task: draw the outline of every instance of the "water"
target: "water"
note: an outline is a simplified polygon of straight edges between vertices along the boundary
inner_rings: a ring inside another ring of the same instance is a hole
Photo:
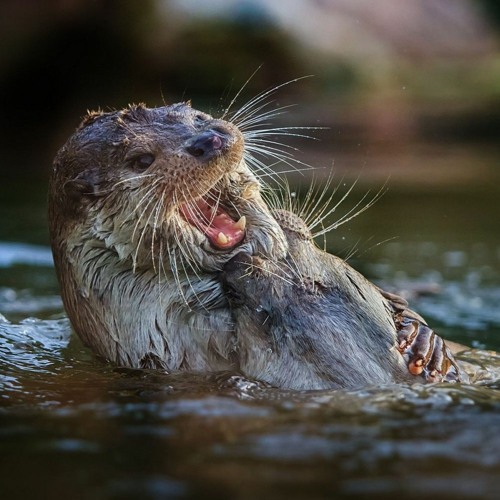
[[[27,186],[24,179],[21,186],[3,184],[0,230],[0,419],[0,498],[147,498],[415,498],[430,495],[443,498],[497,498],[500,481],[500,356],[492,351],[500,349],[500,252],[497,192],[493,189],[478,193],[456,192],[412,193],[393,189],[371,209],[328,237],[333,251],[347,256],[356,247],[351,263],[387,288],[402,291],[442,336],[476,347],[462,357],[484,368],[485,380],[476,386],[422,385],[369,388],[350,392],[290,392],[268,388],[231,373],[170,375],[157,371],[118,369],[95,358],[72,333],[61,304],[47,246],[44,215],[45,186],[40,181]]]

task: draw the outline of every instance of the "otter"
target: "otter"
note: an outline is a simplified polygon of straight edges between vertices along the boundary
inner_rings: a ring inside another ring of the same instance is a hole
[[[119,111],[89,113],[56,156],[51,174],[48,200],[51,243],[63,302],[72,326],[82,340],[104,359],[125,367],[202,371],[239,370],[250,376],[259,372],[248,353],[253,341],[273,334],[243,309],[231,308],[220,275],[226,264],[242,254],[273,264],[281,275],[297,273],[291,278],[317,294],[329,286],[352,301],[358,285],[363,296],[353,303],[319,299],[307,322],[312,326],[318,318],[333,316],[332,303],[349,339],[343,357],[338,346],[332,346],[331,356],[323,359],[328,346],[313,338],[314,327],[301,351],[305,368],[315,356],[329,378],[328,360],[342,357],[347,378],[338,385],[347,386],[353,381],[405,380],[427,368],[428,357],[406,359],[394,349],[396,327],[410,347],[423,338],[422,345],[428,344],[419,326],[415,331],[401,312],[402,304],[385,297],[334,258],[321,256],[316,265],[311,243],[299,244],[282,220],[280,224],[263,199],[261,182],[248,165],[265,168],[250,152],[262,151],[255,113],[261,104],[255,99],[248,118],[236,124],[195,110],[186,102],[157,108],[135,105]],[[294,285],[285,301],[296,302],[304,291]],[[306,375],[300,387],[316,388],[318,378]],[[322,272],[324,277],[307,285],[307,280]],[[270,358],[269,364],[282,363],[281,358]],[[366,374],[362,376],[360,364],[365,363]],[[394,316],[389,315],[389,304],[393,304]],[[275,377],[276,386],[287,383]],[[280,301],[274,301],[279,315]],[[284,279],[278,281],[285,291]],[[321,270],[318,265],[332,266]],[[260,139],[270,132],[266,129]]]
[[[309,229],[299,217],[288,211],[278,210],[273,214],[286,235],[289,251],[285,259],[278,261],[265,259],[242,252],[233,257],[224,267],[221,277],[235,315],[241,371],[247,375],[275,386],[291,389],[355,389],[363,386],[415,381],[414,375],[420,375],[424,381],[468,381],[466,373],[460,369],[447,345],[431,330],[420,316],[407,308],[408,304],[402,298],[382,291],[349,266],[345,261],[316,247]]]
[[[287,249],[286,237],[262,199],[260,182],[247,166],[244,136],[236,125],[195,110],[186,102],[158,108],[137,105],[115,112],[90,112],[55,157],[49,184],[49,227],[54,260],[64,305],[74,330],[98,355],[119,365],[130,367],[162,368],[169,370],[224,370],[237,368],[232,317],[216,273],[238,251],[265,255],[273,259],[283,258]]]

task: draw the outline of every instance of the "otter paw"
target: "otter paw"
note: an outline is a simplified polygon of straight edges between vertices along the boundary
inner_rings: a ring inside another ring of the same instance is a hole
[[[452,382],[460,381],[459,371],[453,356],[451,352],[445,344],[442,338],[435,334],[433,330],[426,325],[413,318],[401,317],[396,322],[398,330],[398,349],[408,362],[408,369],[411,374],[417,376],[421,375],[429,382],[439,382],[443,381]]]

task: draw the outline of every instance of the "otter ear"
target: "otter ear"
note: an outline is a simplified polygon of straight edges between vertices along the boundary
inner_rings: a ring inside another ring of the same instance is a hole
[[[81,200],[83,198],[89,199],[97,196],[97,173],[91,169],[80,173],[75,177],[65,182],[63,189],[68,198]]]

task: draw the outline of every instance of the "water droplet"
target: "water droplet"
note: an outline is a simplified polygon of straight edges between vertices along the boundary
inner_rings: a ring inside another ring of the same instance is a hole
[[[291,198],[295,198],[296,196],[296,192],[291,192],[290,195]]]
[[[264,309],[262,305],[258,305],[255,310],[257,311],[255,312],[259,312],[258,313],[263,311],[263,309]]]

